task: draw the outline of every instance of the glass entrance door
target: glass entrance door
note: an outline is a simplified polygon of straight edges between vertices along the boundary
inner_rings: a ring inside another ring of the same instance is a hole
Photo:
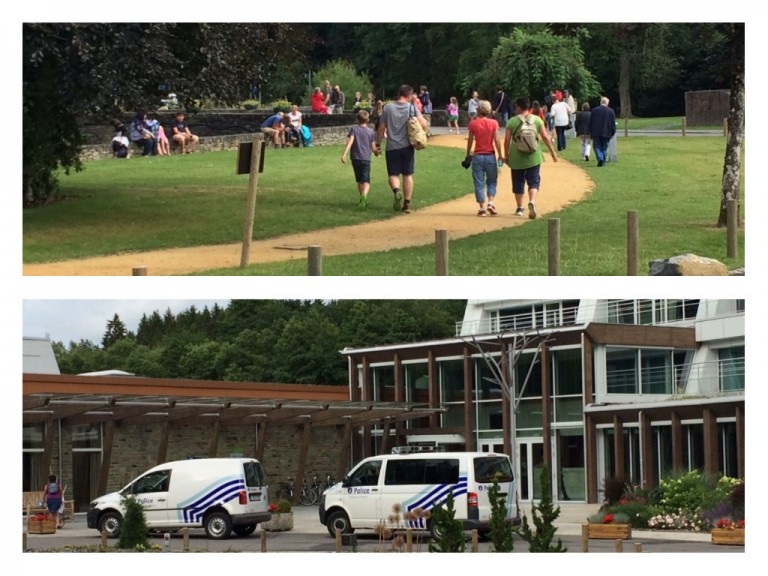
[[[539,438],[532,438],[530,439],[518,439],[518,474],[520,498],[523,501],[527,501],[538,500],[541,495],[541,472],[544,462],[543,440]]]

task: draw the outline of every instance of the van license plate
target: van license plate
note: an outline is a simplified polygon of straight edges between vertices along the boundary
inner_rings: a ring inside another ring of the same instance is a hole
[[[262,499],[262,494],[260,493],[250,493],[249,496],[249,500],[253,502],[260,502]]]

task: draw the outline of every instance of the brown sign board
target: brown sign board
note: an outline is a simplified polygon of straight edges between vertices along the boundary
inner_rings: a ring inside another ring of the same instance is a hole
[[[238,150],[236,172],[237,175],[250,174],[251,170],[251,161],[253,150],[254,142],[239,143]],[[266,146],[260,146],[260,153],[258,171],[259,173],[263,173],[265,152]]]

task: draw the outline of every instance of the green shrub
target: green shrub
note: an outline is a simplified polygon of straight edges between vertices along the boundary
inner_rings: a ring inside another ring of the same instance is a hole
[[[677,512],[694,513],[700,509],[711,509],[724,502],[729,501],[732,490],[739,480],[727,477],[722,477],[715,481],[703,475],[696,469],[681,476],[661,480],[659,484],[661,495],[660,504],[665,512]]]
[[[455,520],[454,497],[450,488],[448,494],[444,503],[438,506],[433,507],[432,512],[431,520],[435,527],[435,530],[438,534],[438,538],[430,541],[429,546],[429,552],[464,552],[465,548],[465,542],[463,524],[460,520]]]
[[[369,78],[365,74],[358,73],[354,65],[349,62],[341,60],[335,60],[318,69],[313,75],[315,81],[315,85],[322,87],[323,83],[326,79],[330,81],[331,86],[338,85],[345,96],[345,109],[351,109],[355,92],[359,91],[365,98],[372,88],[372,84]]]
[[[625,480],[621,477],[612,477],[604,479],[604,499],[606,503],[610,505],[618,503],[625,491]]]
[[[120,533],[118,544],[118,548],[123,549],[134,549],[138,551],[142,551],[148,547],[148,528],[142,505],[136,501],[133,495],[122,499],[126,511]]]
[[[514,529],[511,523],[506,520],[507,510],[506,498],[500,495],[498,480],[495,476],[492,480],[492,486],[488,489],[489,500],[491,508],[491,515],[489,521],[489,529],[487,534],[489,539],[492,543],[494,552],[512,552],[514,547],[513,538]]]
[[[277,502],[276,507],[277,505],[276,512],[279,513],[287,513],[291,512],[292,508],[291,502],[286,499],[282,499]]]
[[[541,497],[538,505],[532,505],[532,519],[535,527],[535,531],[530,528],[527,518],[524,514],[519,532],[522,539],[529,543],[529,552],[566,552],[567,549],[559,538],[556,545],[552,545],[557,529],[554,522],[561,512],[559,506],[555,508],[552,501],[548,465],[543,465],[541,473]]]

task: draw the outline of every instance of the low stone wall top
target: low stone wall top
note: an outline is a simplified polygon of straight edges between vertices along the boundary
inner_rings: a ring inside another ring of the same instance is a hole
[[[255,139],[263,140],[264,133],[258,132],[250,132],[248,133],[211,136],[201,136],[195,153],[209,152],[229,150],[236,150],[240,143],[251,142]],[[336,144],[345,144],[350,126],[346,125],[311,129],[313,147]],[[86,145],[82,147],[80,157],[82,161],[109,159],[113,157],[109,143]],[[133,145],[130,152],[134,155],[140,154],[140,150]],[[177,148],[171,147],[172,154],[177,153]]]

